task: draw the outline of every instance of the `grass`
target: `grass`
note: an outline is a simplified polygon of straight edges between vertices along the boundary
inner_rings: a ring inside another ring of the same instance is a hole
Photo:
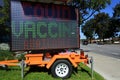
[[[25,75],[24,79],[21,78],[21,71],[20,67],[9,67],[7,71],[5,70],[1,67],[0,68],[0,80],[61,80],[63,79],[57,78],[52,77],[52,76],[47,69],[43,68],[34,67],[32,68],[27,67],[29,68],[25,68],[24,75],[25,73]],[[64,79],[67,80],[92,80],[91,77],[91,69],[88,67],[82,64],[79,65],[82,67],[78,67],[77,72],[74,71],[70,78],[68,79]],[[98,73],[94,72],[94,76],[93,80],[104,80],[104,78],[100,75]],[[8,50],[7,53],[9,53]]]
[[[63,80],[59,78],[55,78],[50,75],[52,74],[49,74],[49,71],[43,68],[39,68],[39,69],[35,67],[36,68],[32,70],[28,68],[26,68],[24,72],[25,74],[25,76],[23,80]],[[9,67],[9,69],[7,71],[1,68],[0,69],[0,80],[22,80],[21,75],[21,71],[20,67]],[[73,72],[72,76],[68,79],[64,79],[67,80],[92,80],[91,77],[91,75],[90,70],[91,72],[90,68],[89,68],[86,66],[81,65],[84,66],[82,68],[78,68],[77,71],[78,72]],[[94,76],[93,80],[103,80],[105,79],[97,73],[95,72],[94,72]]]

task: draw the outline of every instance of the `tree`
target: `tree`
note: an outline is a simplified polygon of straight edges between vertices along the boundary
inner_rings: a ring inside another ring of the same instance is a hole
[[[113,14],[112,20],[114,23],[113,24],[116,29],[116,32],[120,32],[120,3],[118,3],[113,9],[114,13]]]
[[[9,9],[10,11],[9,6],[9,0],[3,0],[4,4],[4,5],[1,9],[0,7],[0,12],[3,16],[0,17],[0,24],[5,25],[6,25],[6,22],[9,21],[10,16],[8,15],[10,15],[9,11],[10,13]]]
[[[97,12],[101,11],[100,10],[105,8],[108,3],[108,6],[111,2],[111,0],[73,0],[72,4],[73,2],[75,5],[76,6],[79,8],[80,14],[80,22],[82,23],[87,20],[94,14]]]
[[[118,28],[120,24],[119,24],[118,20],[114,18],[110,18],[109,27],[109,32],[106,33],[110,34],[110,37],[115,37],[116,36],[116,32],[119,32]]]
[[[0,11],[0,16],[1,14],[0,19],[0,42],[5,42],[9,41],[9,39],[8,39],[10,36],[9,37],[10,33],[10,27],[8,27],[9,25],[10,20],[9,11],[10,13],[9,8],[9,0],[3,0],[4,4],[5,5],[1,6]],[[5,40],[6,40],[7,41],[5,41]]]
[[[90,40],[90,44],[91,42],[91,41],[93,38],[95,34],[94,35],[95,30],[94,26],[95,28],[94,23],[94,19],[91,19],[87,21],[82,27],[82,31],[84,35],[85,35],[88,40]]]
[[[112,9],[114,10],[113,17],[120,17],[120,3],[119,3]]]
[[[109,30],[109,22],[110,18],[109,15],[103,12],[104,13],[100,13],[94,16],[95,22],[96,28],[95,26],[95,31],[99,37],[99,38],[105,40],[103,39],[108,37],[108,33],[107,33]]]

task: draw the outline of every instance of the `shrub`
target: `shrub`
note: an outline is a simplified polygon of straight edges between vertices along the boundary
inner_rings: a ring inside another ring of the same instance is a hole
[[[14,53],[6,50],[0,50],[0,60],[7,60],[14,59]]]

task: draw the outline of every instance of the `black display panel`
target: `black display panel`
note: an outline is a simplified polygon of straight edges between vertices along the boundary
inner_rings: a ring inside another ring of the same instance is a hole
[[[73,7],[60,5],[52,4],[39,3],[31,2],[25,2],[17,0],[11,0],[11,23],[12,41],[12,45],[11,49],[14,50],[35,50],[52,49],[57,49],[74,48],[79,48],[79,29],[77,23],[77,12],[75,8]]]

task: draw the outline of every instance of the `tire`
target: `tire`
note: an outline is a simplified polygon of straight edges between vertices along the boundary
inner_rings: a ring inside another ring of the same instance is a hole
[[[52,65],[51,70],[51,72],[53,77],[65,78],[69,78],[71,76],[72,72],[72,66],[70,62],[66,60],[58,60]]]

